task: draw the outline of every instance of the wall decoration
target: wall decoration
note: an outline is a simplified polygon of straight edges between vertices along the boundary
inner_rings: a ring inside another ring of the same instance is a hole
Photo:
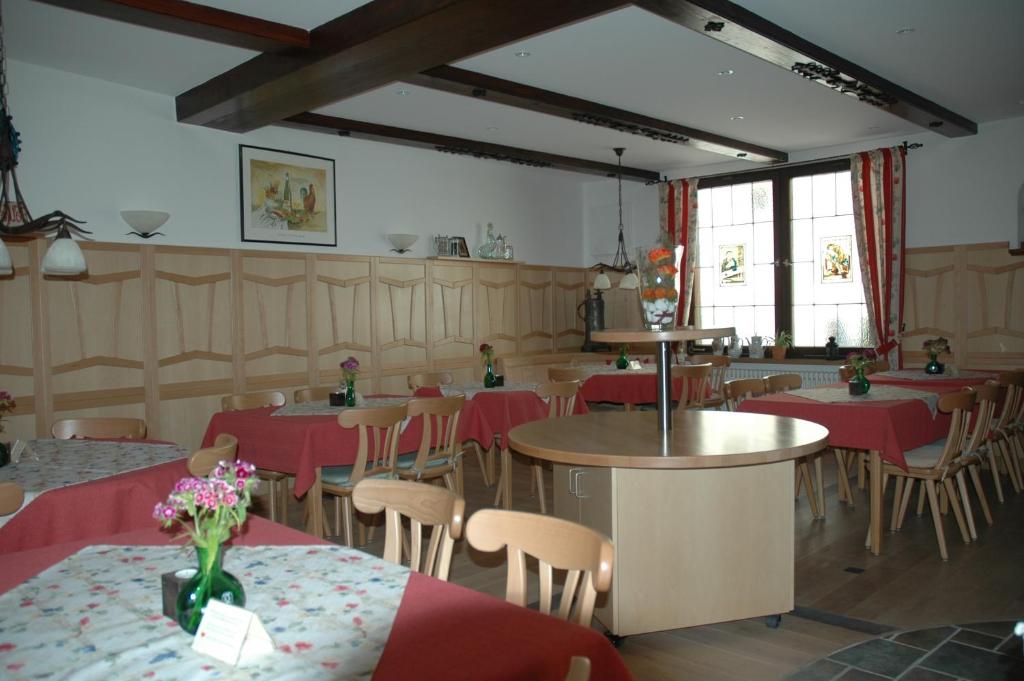
[[[720,267],[719,286],[725,286],[745,284],[745,244],[726,244],[719,246],[719,257]]]
[[[852,236],[833,236],[821,238],[821,283],[843,283],[852,281],[851,276],[852,242]]]
[[[239,144],[240,169],[242,241],[337,246],[334,160],[330,159]]]
[[[467,258],[471,256],[466,239],[463,237],[455,237],[454,241],[457,245],[458,256],[460,257]]]

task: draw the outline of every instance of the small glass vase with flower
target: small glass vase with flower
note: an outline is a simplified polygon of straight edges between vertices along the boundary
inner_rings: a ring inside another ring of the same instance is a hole
[[[668,247],[660,245],[651,248],[638,248],[637,271],[643,323],[648,330],[659,331],[674,328],[676,323],[676,312],[680,295],[679,286],[679,271],[676,265],[682,256],[683,246]]]
[[[849,394],[854,395],[862,395],[867,394],[870,389],[870,383],[866,374],[868,367],[878,359],[877,353],[872,349],[865,349],[858,352],[853,352],[847,355],[847,363],[853,367],[854,375],[848,382]]]
[[[952,352],[947,339],[942,337],[924,341],[922,347],[929,355],[929,362],[925,365],[924,369],[927,374],[936,375],[943,374],[945,370],[945,365],[938,361],[938,355]]]
[[[178,623],[185,631],[194,635],[200,624],[203,609],[212,597],[227,604],[242,607],[245,603],[245,592],[238,579],[223,569],[224,544],[231,536],[233,530],[240,530],[245,521],[255,481],[255,465],[242,461],[220,461],[208,478],[189,477],[178,480],[166,501],[156,505],[153,516],[167,528],[179,524],[197,550],[198,570],[180,589],[175,610]]]
[[[481,362],[485,370],[483,382],[485,388],[492,388],[496,386],[497,382],[494,372],[494,349],[492,345],[484,343],[479,346],[479,350],[481,355]]]
[[[16,408],[16,402],[10,393],[0,389],[0,433],[4,432],[3,416]],[[6,443],[0,440],[0,466],[6,465],[10,460],[10,452]]]
[[[356,398],[355,381],[358,375],[360,367],[359,360],[350,355],[347,359],[340,363],[341,372],[345,385],[345,406],[352,407],[356,406],[357,402]]]

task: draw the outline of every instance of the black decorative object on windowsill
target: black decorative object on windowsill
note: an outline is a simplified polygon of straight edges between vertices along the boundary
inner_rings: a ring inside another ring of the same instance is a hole
[[[827,343],[825,345],[825,360],[835,360],[840,359],[839,347],[834,336],[830,336]]]

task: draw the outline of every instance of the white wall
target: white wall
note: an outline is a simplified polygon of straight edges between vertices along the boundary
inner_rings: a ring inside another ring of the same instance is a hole
[[[951,139],[930,132],[906,138],[908,142],[921,142],[924,147],[908,152],[907,223],[907,247],[1010,241],[1015,246],[1024,234],[1018,235],[1018,198],[1018,192],[1024,192],[1024,117],[980,125],[978,135]],[[594,251],[608,241],[606,203],[610,199],[614,210],[615,183],[604,180],[588,184],[584,189],[585,243],[584,259],[593,262]],[[658,222],[657,187],[644,187],[631,183],[623,186],[633,188],[629,195],[635,220],[631,227],[635,232],[635,241],[626,240],[630,246],[657,238]],[[793,162],[827,158],[901,143],[905,138],[867,140],[862,143],[790,153]],[[663,173],[672,178],[702,176],[757,168],[751,163],[730,162],[714,166],[669,169]]]
[[[122,209],[167,210],[172,217],[162,230],[168,236],[148,243],[299,250],[305,247],[240,242],[238,144],[246,144],[334,158],[336,163],[339,253],[385,255],[390,247],[382,236],[392,231],[422,235],[410,255],[425,257],[432,233],[466,236],[472,249],[479,243],[481,227],[490,221],[513,242],[516,258],[533,264],[582,265],[582,187],[588,176],[552,170],[525,169],[509,164],[283,128],[270,127],[242,135],[176,123],[173,98],[104,81],[11,60],[9,65],[10,103],[24,145],[17,174],[29,208],[38,216],[57,208],[88,222],[97,240],[138,242],[118,215]]]

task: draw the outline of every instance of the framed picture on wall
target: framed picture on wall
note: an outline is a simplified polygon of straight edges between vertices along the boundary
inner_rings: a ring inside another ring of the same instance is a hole
[[[335,180],[335,165],[332,159],[244,145],[239,145],[240,172],[241,234],[242,241],[337,246]]]

